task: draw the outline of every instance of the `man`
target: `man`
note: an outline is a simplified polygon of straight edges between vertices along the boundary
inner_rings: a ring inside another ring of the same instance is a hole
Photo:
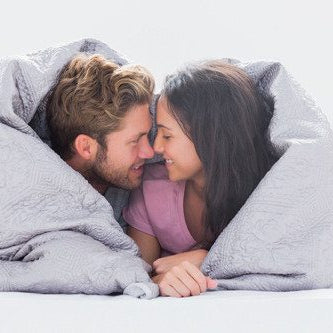
[[[51,138],[52,148],[75,170],[81,173],[97,191],[104,195],[109,187],[113,186],[127,190],[134,189],[140,185],[145,160],[153,157],[154,153],[148,139],[148,133],[152,125],[149,110],[149,105],[153,96],[154,81],[150,73],[141,66],[120,66],[98,55],[90,56],[80,55],[73,59],[63,70],[48,102],[47,115]],[[120,207],[114,216],[119,220],[121,208]],[[109,195],[111,202],[113,197]]]

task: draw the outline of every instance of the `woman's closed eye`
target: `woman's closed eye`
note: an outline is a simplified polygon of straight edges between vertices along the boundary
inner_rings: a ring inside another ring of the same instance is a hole
[[[167,140],[171,138],[171,136],[169,135],[163,135],[163,139]]]

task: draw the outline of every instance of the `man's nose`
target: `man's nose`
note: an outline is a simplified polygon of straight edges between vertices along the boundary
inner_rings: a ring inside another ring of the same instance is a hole
[[[148,139],[146,142],[142,144],[140,151],[140,155],[139,157],[143,159],[149,159],[153,157],[154,155],[154,151],[150,144],[149,145]]]

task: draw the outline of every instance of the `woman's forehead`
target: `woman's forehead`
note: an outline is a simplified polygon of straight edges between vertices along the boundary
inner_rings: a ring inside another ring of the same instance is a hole
[[[169,108],[167,101],[165,97],[161,97],[158,101],[157,106],[157,123],[162,122],[171,122],[175,121],[175,120],[170,111]]]

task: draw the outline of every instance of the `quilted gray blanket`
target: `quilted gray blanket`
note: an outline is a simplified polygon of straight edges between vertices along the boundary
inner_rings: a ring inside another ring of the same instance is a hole
[[[23,57],[0,59],[0,291],[23,291],[45,293],[70,293],[107,294],[122,292],[138,297],[151,298],[158,296],[158,287],[151,282],[147,273],[150,269],[138,256],[138,249],[134,242],[124,234],[114,218],[114,212],[106,199],[93,189],[83,177],[68,166],[47,146],[48,137],[43,124],[43,110],[46,95],[52,86],[59,71],[77,52],[98,53],[122,65],[126,60],[103,43],[88,39],[57,48],[53,48]],[[206,258],[202,267],[203,272],[219,280],[220,289],[294,290],[332,287],[333,281],[333,184],[333,136],[326,118],[305,92],[278,63],[260,62],[244,64],[232,61],[250,74],[264,94],[272,94],[275,98],[275,110],[269,130],[271,141],[282,156],[265,177],[230,224],[219,237]],[[111,195],[118,202],[127,197],[125,192],[117,199],[114,191]],[[119,215],[118,207],[114,206],[115,212]]]
[[[102,54],[120,64],[126,63],[124,58],[104,44],[97,41],[88,39],[57,48],[53,48],[23,57],[1,59],[0,64],[0,291],[20,291],[44,293],[75,293],[98,294],[124,293],[143,298],[152,298],[158,296],[158,286],[152,283],[147,272],[151,268],[138,257],[138,249],[134,242],[124,233],[113,217],[113,211],[106,199],[93,189],[87,181],[64,162],[41,139],[46,129],[39,127],[38,133],[30,126],[32,118],[41,107],[45,96],[55,82],[56,76],[65,64],[79,52]]]
[[[258,62],[238,65],[246,70],[254,79],[263,93],[269,93],[275,97],[275,109],[269,130],[270,139],[282,156],[267,174],[239,212],[216,241],[201,267],[205,273],[219,280],[219,288],[224,289],[241,289],[283,291],[333,287],[333,146],[332,133],[327,120],[305,91],[299,86],[281,65],[277,63]]]

